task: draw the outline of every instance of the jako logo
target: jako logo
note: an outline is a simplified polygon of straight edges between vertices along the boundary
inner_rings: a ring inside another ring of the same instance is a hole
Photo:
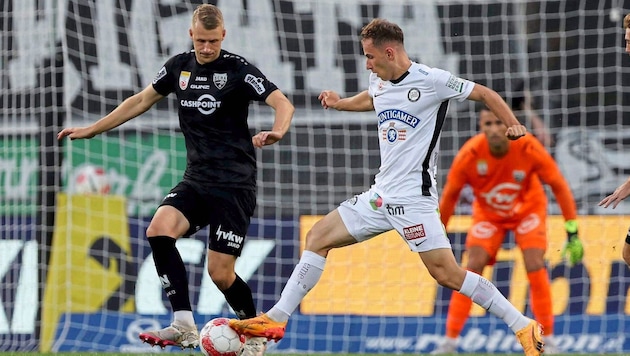
[[[222,239],[228,241],[228,246],[231,247],[236,248],[240,248],[244,240],[244,237],[234,234],[233,231],[226,232],[221,230],[221,226],[220,224],[216,231],[217,241],[219,241]]]

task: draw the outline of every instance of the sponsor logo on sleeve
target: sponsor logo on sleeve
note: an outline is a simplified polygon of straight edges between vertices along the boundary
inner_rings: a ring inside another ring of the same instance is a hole
[[[460,93],[463,92],[464,82],[461,78],[451,75],[449,79],[446,84],[446,88],[447,87],[451,89]]]
[[[153,84],[155,84],[167,74],[167,71],[165,67],[163,66],[159,71],[153,81]]]
[[[263,84],[263,78],[256,77],[248,73],[245,77],[245,82],[251,86],[255,90],[258,95],[262,95],[266,90]]]

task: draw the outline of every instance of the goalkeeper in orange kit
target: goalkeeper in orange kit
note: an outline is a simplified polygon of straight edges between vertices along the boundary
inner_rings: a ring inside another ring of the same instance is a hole
[[[466,269],[481,274],[486,265],[492,265],[507,231],[514,231],[516,243],[522,251],[531,291],[530,298],[535,319],[544,327],[545,354],[558,353],[552,338],[554,323],[550,282],[544,259],[547,246],[546,225],[547,200],[541,180],[551,187],[564,217],[568,238],[563,251],[571,264],[582,262],[583,248],[578,237],[575,202],[569,187],[552,157],[531,134],[514,141],[509,141],[505,136],[506,126],[490,111],[484,108],[479,113],[480,133],[465,143],[455,158],[449,171],[440,202],[441,219],[445,227],[453,214],[460,192],[466,184],[470,185],[475,197],[472,209],[472,225],[467,233],[466,246],[468,257]],[[470,298],[453,291],[448,312],[446,327],[446,339],[432,354],[454,353],[457,349],[457,339],[468,317],[472,303]]]

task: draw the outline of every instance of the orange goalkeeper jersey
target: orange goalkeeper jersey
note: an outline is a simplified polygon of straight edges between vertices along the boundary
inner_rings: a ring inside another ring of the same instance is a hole
[[[440,202],[440,212],[445,226],[453,213],[461,191],[465,184],[469,184],[474,191],[473,215],[482,215],[493,221],[518,220],[533,211],[547,210],[547,201],[541,180],[550,186],[560,207],[565,220],[576,219],[576,206],[569,186],[552,157],[533,135],[529,134],[517,140],[510,141],[508,153],[499,159],[491,155],[488,142],[484,134],[477,134],[465,143],[456,156],[449,171]]]

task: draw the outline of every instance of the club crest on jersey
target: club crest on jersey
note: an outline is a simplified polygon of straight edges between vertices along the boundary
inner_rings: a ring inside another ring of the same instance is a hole
[[[227,78],[227,73],[214,73],[213,76],[213,82],[217,88],[218,89],[220,90],[221,89],[226,85],[228,77]]]
[[[395,127],[395,123],[394,122],[390,122],[388,127],[384,128],[382,131],[382,139],[387,141],[389,144],[393,144],[398,141],[402,141],[406,140],[406,130],[402,129],[400,130]]]
[[[516,170],[514,171],[513,172],[513,177],[515,181],[520,183],[521,182],[525,179],[525,172],[521,170]]]
[[[418,101],[421,95],[421,94],[418,88],[413,88],[409,90],[408,95],[408,100],[412,102],[414,102]]]
[[[187,71],[182,71],[180,72],[179,81],[179,86],[181,90],[183,90],[187,89],[189,81],[191,76],[191,72]]]
[[[477,166],[476,168],[479,175],[483,176],[487,175],[488,171],[488,165],[486,161],[484,160],[480,160],[478,161],[477,162]]]

